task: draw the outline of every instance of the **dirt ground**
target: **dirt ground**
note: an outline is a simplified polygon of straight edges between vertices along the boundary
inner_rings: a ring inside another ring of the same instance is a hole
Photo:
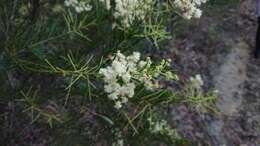
[[[175,61],[178,67],[189,76],[197,74],[201,74],[205,83],[205,89],[214,88],[218,90],[220,98],[218,99],[217,104],[221,114],[217,116],[206,114],[198,114],[190,111],[184,106],[180,106],[172,111],[173,120],[177,125],[178,129],[182,134],[200,145],[225,146],[260,146],[260,60],[254,60],[252,53],[254,46],[254,41],[256,29],[255,3],[252,1],[243,1],[238,5],[228,5],[216,10],[205,12],[203,18],[190,26],[184,34],[183,38],[170,43],[169,48],[176,48],[174,52],[177,54]]]

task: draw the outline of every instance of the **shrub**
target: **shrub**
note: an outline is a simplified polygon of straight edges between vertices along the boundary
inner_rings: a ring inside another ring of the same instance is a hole
[[[1,113],[1,123],[5,126],[1,127],[3,138],[7,144],[22,145],[20,137],[13,141],[8,135],[15,131],[8,131],[9,124],[5,122],[17,120],[22,124],[14,126],[26,125],[27,126],[36,125],[48,131],[49,135],[45,135],[47,143],[46,145],[92,145],[100,143],[107,145],[139,145],[150,144],[158,142],[173,145],[188,145],[187,141],[160,115],[164,108],[172,104],[188,103],[193,106],[207,107],[207,102],[216,98],[204,98],[204,92],[197,92],[200,88],[187,87],[182,90],[167,89],[160,86],[160,81],[171,80],[178,82],[178,76],[171,66],[171,60],[163,59],[159,63],[144,55],[144,51],[148,45],[152,48],[157,49],[161,48],[161,43],[170,38],[170,33],[166,32],[166,27],[172,17],[189,19],[193,17],[198,18],[202,15],[199,6],[207,0],[171,0],[167,1],[151,0],[72,0],[59,1],[37,0],[31,1],[5,0],[0,3],[0,25],[1,31],[0,70],[1,88],[0,101],[6,111],[11,105],[16,108],[15,117],[9,115],[7,111]]]

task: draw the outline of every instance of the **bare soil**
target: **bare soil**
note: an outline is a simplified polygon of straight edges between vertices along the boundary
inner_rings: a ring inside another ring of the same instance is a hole
[[[220,9],[206,12],[202,19],[199,20],[188,27],[182,38],[170,43],[169,48],[175,48],[177,68],[185,72],[188,76],[192,76],[196,74],[201,74],[205,83],[205,89],[216,88],[219,92],[219,97],[217,104],[220,111],[220,115],[200,114],[190,111],[185,105],[173,109],[172,114],[174,123],[177,123],[177,128],[183,135],[199,145],[226,146],[260,146],[260,61],[253,58],[252,52],[254,49],[254,41],[256,29],[255,2],[251,1],[243,1],[240,5],[224,6]]]

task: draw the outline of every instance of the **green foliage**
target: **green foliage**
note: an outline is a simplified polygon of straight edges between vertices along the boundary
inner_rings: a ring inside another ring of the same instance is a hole
[[[169,137],[169,131],[157,134],[153,133],[149,130],[149,117],[160,122],[164,117],[158,116],[164,107],[175,104],[187,103],[191,106],[209,108],[217,97],[198,92],[191,88],[179,90],[171,89],[157,89],[153,91],[147,90],[142,84],[136,88],[135,95],[124,109],[117,110],[113,106],[113,102],[107,99],[103,87],[103,82],[99,73],[99,69],[107,64],[111,59],[111,55],[119,49],[128,54],[134,50],[145,51],[147,44],[153,48],[161,48],[161,43],[170,38],[170,34],[166,31],[166,27],[173,12],[173,8],[157,8],[149,11],[144,21],[135,21],[129,28],[121,25],[113,26],[116,21],[111,11],[106,10],[98,1],[91,1],[94,6],[93,11],[79,14],[68,8],[63,7],[63,1],[39,0],[30,1],[22,0],[2,0],[0,4],[0,82],[0,105],[8,109],[11,103],[17,111],[13,111],[17,117],[0,115],[1,126],[6,121],[18,121],[16,127],[8,123],[1,133],[15,134],[14,129],[21,126],[29,127],[35,125],[49,132],[47,145],[93,145],[102,144],[111,145],[122,139],[127,145],[140,145],[164,143],[170,145],[187,146],[192,145],[179,135],[176,129],[170,125],[163,130],[171,129],[176,135]],[[13,136],[5,136],[0,141],[6,145],[14,145]],[[163,76],[177,80],[179,76],[166,72],[159,72]],[[155,66],[149,72],[154,72],[161,69]],[[165,68],[166,60],[159,67]],[[25,136],[20,132],[20,137]]]

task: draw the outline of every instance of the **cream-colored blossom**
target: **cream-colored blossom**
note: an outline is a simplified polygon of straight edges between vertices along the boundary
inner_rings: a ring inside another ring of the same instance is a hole
[[[190,79],[191,83],[194,88],[198,88],[198,89],[202,87],[204,84],[203,79],[202,81],[201,75],[197,74],[197,75],[194,76],[196,77],[190,77]]]
[[[170,72],[162,72],[164,68],[169,66],[169,61],[164,60],[157,66],[153,66],[153,64],[150,57],[147,57],[146,60],[140,60],[140,56],[141,56],[139,52],[133,52],[133,55],[126,56],[119,51],[114,56],[110,66],[105,67],[100,69],[99,74],[101,74],[105,83],[104,87],[104,91],[108,94],[109,99],[114,101],[115,105],[115,108],[120,109],[122,106],[122,104],[126,104],[130,98],[134,97],[136,87],[136,83],[140,83],[144,85],[147,90],[152,90],[160,87],[159,82],[155,80],[160,74],[170,76]]]
[[[115,104],[115,108],[118,109],[120,109],[122,107],[122,103],[119,101],[118,100]]]
[[[181,10],[181,12],[184,18],[189,19],[193,18],[191,17],[200,18],[202,14],[202,12],[199,7],[204,3],[208,2],[206,1],[208,0],[174,0],[174,5]]]
[[[65,0],[64,3],[65,6],[67,7],[71,7],[78,13],[80,13],[84,11],[91,11],[92,9],[92,4],[91,6],[90,1],[86,1],[72,0]]]

